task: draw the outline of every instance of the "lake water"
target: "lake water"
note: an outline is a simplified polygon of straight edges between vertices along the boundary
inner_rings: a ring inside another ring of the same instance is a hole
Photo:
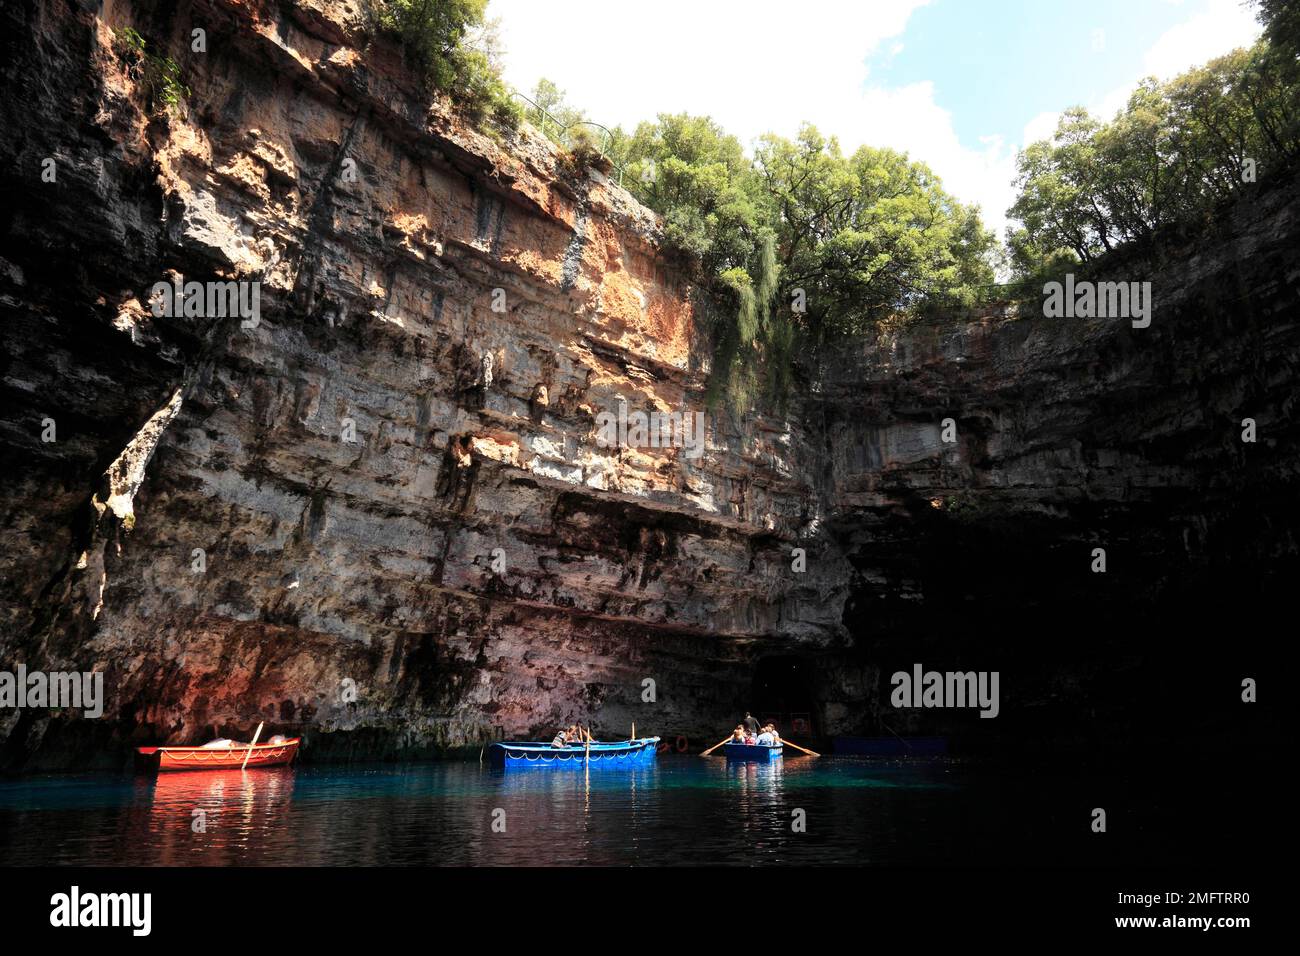
[[[771,766],[662,754],[653,768],[637,771],[498,770],[466,762],[174,773],[155,777],[106,774],[44,775],[0,780],[0,865],[419,865],[908,864],[979,865],[1025,863],[1069,865],[1191,860],[1181,806],[1169,806],[1167,792],[1136,792],[1128,782],[984,771],[952,759],[788,758]],[[1089,828],[1090,808],[1104,800],[1111,808],[1114,834],[1096,835]]]

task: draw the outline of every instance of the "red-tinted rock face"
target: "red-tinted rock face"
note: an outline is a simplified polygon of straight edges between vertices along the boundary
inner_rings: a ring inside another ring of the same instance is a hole
[[[6,169],[0,296],[4,342],[0,666],[105,671],[107,701],[98,721],[30,709],[0,712],[5,764],[119,763],[125,742],[196,742],[215,732],[246,735],[263,719],[278,732],[307,732],[307,756],[414,754],[545,733],[576,718],[611,736],[632,730],[711,744],[753,699],[756,661],[780,657],[806,665],[804,695],[780,706],[810,710],[818,733],[881,733],[888,668],[984,644],[959,623],[1018,614],[1025,596],[997,582],[1030,578],[1069,603],[1111,602],[1231,555],[1294,554],[1295,542],[1261,511],[1238,527],[1243,488],[1265,501],[1296,500],[1296,200],[1284,189],[1242,205],[1208,247],[1126,267],[1167,277],[1149,335],[1116,323],[997,317],[914,327],[834,356],[786,416],[709,412],[688,282],[660,248],[657,220],[599,170],[572,171],[535,132],[494,140],[425,102],[384,44],[368,46],[356,3],[205,3],[25,3],[4,7]],[[177,280],[259,282],[258,319],[155,315],[152,287]],[[606,446],[598,416],[627,411],[705,413],[707,439],[700,448]],[[189,92],[181,111],[154,113],[113,32],[131,26],[181,64]],[[1069,562],[1096,539],[1164,571],[1089,593]],[[1051,664],[1021,654],[1034,694],[1054,694]],[[1243,453],[1233,431],[1247,414],[1260,420],[1264,443]],[[206,29],[207,53],[188,50],[193,28]],[[956,421],[958,441],[942,441],[943,419]],[[793,570],[793,549],[806,549],[806,571]]]

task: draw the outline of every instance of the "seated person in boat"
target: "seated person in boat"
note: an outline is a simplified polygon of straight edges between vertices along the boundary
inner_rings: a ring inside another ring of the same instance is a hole
[[[777,738],[775,727],[770,723],[763,727],[755,742],[761,746],[774,746]]]
[[[550,744],[554,748],[563,748],[567,746],[580,746],[584,741],[585,728],[575,723],[570,725],[566,730],[560,730]]]
[[[734,730],[730,743],[744,744],[746,736],[744,725],[738,725]]]

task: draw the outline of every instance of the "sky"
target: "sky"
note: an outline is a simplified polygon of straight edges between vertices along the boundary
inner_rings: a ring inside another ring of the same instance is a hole
[[[1250,5],[1238,0],[722,0],[489,0],[488,16],[499,18],[506,81],[527,94],[542,76],[554,81],[594,122],[630,129],[664,111],[709,115],[746,144],[767,131],[793,138],[804,121],[837,138],[847,154],[862,144],[892,147],[928,164],[961,201],[980,205],[986,224],[1002,233],[1012,200],[1016,149],[1050,135],[1060,111],[1080,104],[1109,119],[1144,75],[1165,78],[1257,39],[1260,30]]]

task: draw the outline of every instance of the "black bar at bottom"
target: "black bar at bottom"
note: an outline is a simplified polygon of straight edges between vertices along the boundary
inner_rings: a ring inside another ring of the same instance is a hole
[[[457,925],[506,941],[517,932],[523,940],[547,932],[625,932],[636,936],[691,924],[721,934],[743,932],[751,944],[771,943],[770,932],[842,929],[861,934],[864,946],[889,938],[989,940],[1092,936],[1185,940],[1193,936],[1228,943],[1276,921],[1259,916],[1269,894],[1259,869],[1231,871],[1204,869],[735,869],[612,869],[36,868],[8,868],[0,907],[7,933],[76,936],[83,942],[120,938],[129,945],[147,940],[229,945],[252,935],[302,942],[392,944],[409,932],[444,940]],[[83,909],[90,894],[149,893],[149,936],[138,938],[130,927],[52,926],[61,893],[70,911],[74,885]]]

